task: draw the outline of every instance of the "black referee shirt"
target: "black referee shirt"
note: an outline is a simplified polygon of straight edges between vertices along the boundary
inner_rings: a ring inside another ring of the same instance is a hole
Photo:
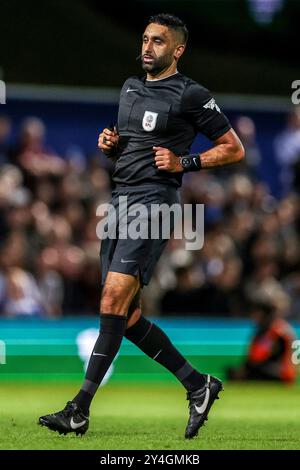
[[[191,79],[177,72],[173,75],[162,79],[154,80],[146,80],[146,78],[131,77],[125,81],[120,94],[118,121],[119,140],[116,165],[113,180],[118,185],[128,185],[135,186],[147,183],[155,183],[170,184],[177,187],[181,186],[182,173],[173,173],[166,171],[158,170],[155,165],[153,146],[160,146],[171,150],[177,155],[182,155],[190,153],[190,148],[197,133],[203,134],[211,140],[215,140],[229,130],[231,126],[226,116],[222,113],[207,89]]]

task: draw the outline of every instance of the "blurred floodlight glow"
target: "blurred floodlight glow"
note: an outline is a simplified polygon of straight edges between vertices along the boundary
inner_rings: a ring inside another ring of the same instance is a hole
[[[275,14],[281,10],[284,4],[284,0],[248,0],[251,12],[257,22],[263,24],[267,24],[271,23]]]

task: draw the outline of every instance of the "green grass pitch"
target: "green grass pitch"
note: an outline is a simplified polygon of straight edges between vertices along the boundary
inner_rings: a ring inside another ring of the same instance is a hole
[[[83,449],[106,450],[120,449],[163,450],[228,449],[300,449],[300,420],[299,391],[298,387],[286,387],[278,385],[246,384],[225,384],[225,391],[220,394],[220,400],[216,401],[210,413],[208,422],[195,439],[188,441],[183,437],[188,414],[187,403],[184,390],[179,384],[122,384],[113,382],[99,390],[92,406],[90,429],[83,438],[72,435],[62,436],[36,424],[39,415],[60,410],[68,399],[72,398],[77,390],[79,384],[27,383],[10,383],[0,382],[0,449]]]

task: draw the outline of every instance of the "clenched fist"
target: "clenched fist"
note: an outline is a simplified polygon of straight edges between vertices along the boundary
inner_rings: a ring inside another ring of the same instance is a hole
[[[100,134],[98,140],[98,148],[105,154],[109,156],[113,150],[114,150],[118,143],[119,139],[119,135],[118,135],[116,127],[114,127],[114,130],[109,130],[111,129],[105,128]]]
[[[174,154],[171,150],[161,147],[152,147],[155,152],[155,161],[156,165],[159,170],[166,170],[172,172],[182,172],[183,168],[180,163],[179,157]]]

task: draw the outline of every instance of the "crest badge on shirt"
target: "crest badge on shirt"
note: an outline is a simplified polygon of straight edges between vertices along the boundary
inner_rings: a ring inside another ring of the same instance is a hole
[[[146,110],[144,114],[142,123],[143,127],[144,130],[148,132],[152,131],[155,129],[157,120],[158,113],[153,112],[149,111]]]

